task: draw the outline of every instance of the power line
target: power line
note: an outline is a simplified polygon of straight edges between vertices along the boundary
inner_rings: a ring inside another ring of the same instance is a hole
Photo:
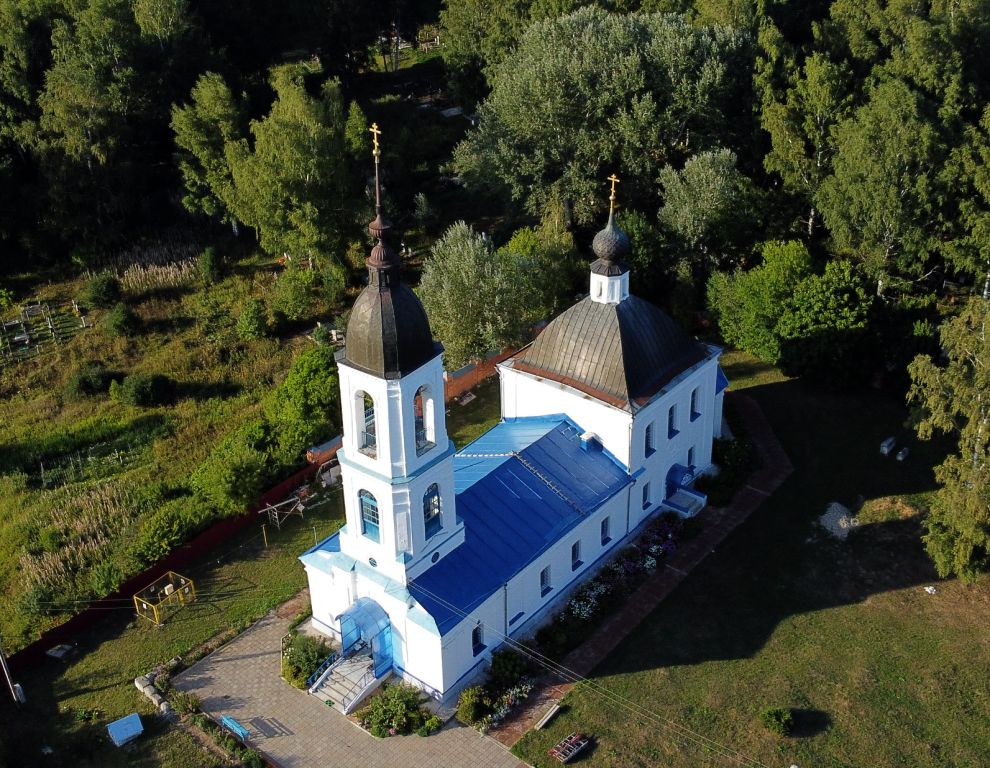
[[[646,708],[598,683],[593,681],[539,653],[530,647],[513,639],[496,628],[478,620],[508,645],[567,682],[580,683],[608,702],[641,717],[650,718],[665,728],[672,731],[674,736],[684,739],[699,748],[716,751],[720,756],[732,759],[743,764],[768,768],[765,764],[756,759],[701,734],[661,714]],[[461,617],[470,619],[475,618],[419,584],[414,579],[411,583],[418,589]]]

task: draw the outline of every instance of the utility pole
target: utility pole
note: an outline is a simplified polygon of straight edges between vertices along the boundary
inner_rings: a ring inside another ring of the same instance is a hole
[[[15,702],[19,704],[21,703],[21,698],[18,694],[18,692],[12,679],[5,655],[2,646],[0,646],[0,666],[2,670],[11,694]]]

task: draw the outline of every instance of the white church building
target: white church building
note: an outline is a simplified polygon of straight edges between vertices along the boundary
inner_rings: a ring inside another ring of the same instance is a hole
[[[477,677],[504,639],[531,635],[572,590],[629,540],[649,518],[667,509],[689,517],[704,506],[706,498],[689,487],[695,475],[710,468],[713,438],[719,436],[725,378],[719,366],[720,348],[697,342],[661,310],[629,293],[628,238],[609,216],[608,225],[594,238],[589,295],[551,321],[536,340],[499,366],[502,420],[479,439],[457,452],[445,429],[443,356],[418,297],[400,280],[400,259],[388,242],[389,227],[379,208],[369,230],[378,241],[367,260],[369,282],[356,301],[347,326],[346,345],[337,358],[343,418],[343,445],[338,453],[346,512],[344,527],[300,556],[309,580],[314,626],[339,642],[343,657],[316,679],[310,689],[350,711],[367,691],[391,672],[447,703]]]

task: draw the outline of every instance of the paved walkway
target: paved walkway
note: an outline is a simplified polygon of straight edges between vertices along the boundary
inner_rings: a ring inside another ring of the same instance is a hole
[[[762,466],[735,495],[727,508],[706,508],[698,516],[703,528],[698,536],[682,544],[666,561],[661,569],[630,596],[622,608],[603,622],[589,639],[564,658],[562,666],[582,677],[586,676],[620,644],[676,587],[679,583],[770,495],[774,492],[793,471],[793,467],[757,403],[747,396],[730,392],[731,402],[761,456]],[[515,744],[546,712],[552,704],[559,702],[574,686],[559,675],[544,677],[525,706],[490,734],[508,747]]]
[[[271,614],[223,647],[174,678],[174,688],[195,694],[201,701],[203,710],[215,718],[229,714],[250,730],[249,744],[282,768],[396,768],[522,768],[526,767],[499,743],[453,721],[438,733],[428,737],[411,736],[376,739],[358,727],[340,713],[327,707],[314,697],[292,687],[280,678],[280,638],[288,632],[290,618]]]

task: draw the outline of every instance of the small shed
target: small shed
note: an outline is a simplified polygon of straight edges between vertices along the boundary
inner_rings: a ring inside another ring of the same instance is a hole
[[[133,713],[111,723],[106,727],[111,740],[118,748],[134,740],[143,733],[143,726],[139,714]]]

